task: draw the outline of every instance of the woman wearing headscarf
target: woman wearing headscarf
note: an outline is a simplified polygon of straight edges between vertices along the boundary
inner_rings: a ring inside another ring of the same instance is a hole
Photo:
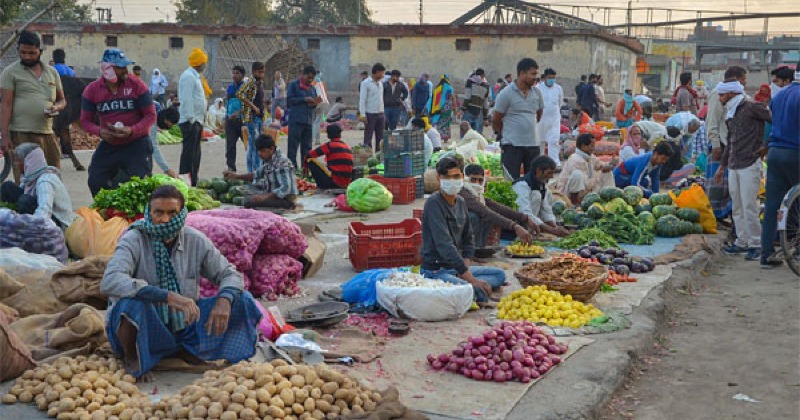
[[[226,115],[226,110],[223,98],[216,98],[213,104],[210,105],[207,112],[205,123],[206,127],[216,134],[224,132],[224,128]]]
[[[642,116],[642,109],[638,102],[634,100],[634,98],[630,89],[624,91],[623,97],[619,100],[615,109],[616,127],[619,128],[626,128],[641,120]]]
[[[22,174],[20,185],[16,185],[11,181],[7,181],[0,186],[0,201],[16,204],[18,212],[24,214],[30,214],[52,220],[62,229],[66,229],[74,218],[70,196],[61,179],[60,172],[57,168],[47,165],[43,150],[35,143],[23,143],[14,150],[15,156],[15,163],[21,165]]]
[[[439,83],[434,89],[430,107],[431,123],[434,124],[441,135],[443,141],[448,141],[451,136],[451,130],[453,110],[458,108],[457,100],[447,74],[443,74],[440,79]]]
[[[164,105],[164,99],[165,89],[168,85],[168,82],[166,78],[160,71],[157,67],[153,69],[149,87],[150,93],[153,99],[163,105]]]
[[[642,129],[637,124],[633,124],[629,129],[619,154],[620,161],[624,162],[629,159],[639,156],[647,152],[649,148],[649,144],[643,134]]]

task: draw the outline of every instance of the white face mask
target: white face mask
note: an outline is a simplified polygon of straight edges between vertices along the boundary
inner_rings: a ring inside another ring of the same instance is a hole
[[[779,91],[784,88],[779,86],[773,82],[770,86],[771,94],[771,98],[774,98],[779,92]]]
[[[440,179],[440,190],[444,193],[451,196],[455,195],[464,187],[464,183],[463,179],[454,180],[446,179]]]

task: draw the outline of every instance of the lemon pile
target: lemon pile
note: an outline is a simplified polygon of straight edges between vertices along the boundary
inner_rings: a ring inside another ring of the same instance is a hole
[[[536,256],[544,254],[545,250],[540,246],[536,245],[519,243],[515,243],[506,247],[507,252],[513,255],[522,256]]]
[[[559,292],[548,290],[545,286],[537,285],[518,290],[502,298],[498,305],[498,318],[510,320],[525,320],[545,323],[551,326],[561,326],[573,328],[579,328],[595,318],[603,315],[602,311],[590,304],[573,301],[571,295],[563,295]]]

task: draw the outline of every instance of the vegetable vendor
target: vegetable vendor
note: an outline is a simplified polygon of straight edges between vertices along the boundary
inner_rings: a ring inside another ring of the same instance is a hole
[[[616,128],[625,128],[629,127],[642,119],[642,109],[638,102],[634,100],[631,89],[625,89],[623,96],[618,102],[615,109]]]
[[[620,161],[623,162],[634,157],[643,155],[645,153],[650,149],[649,144],[644,136],[641,128],[637,124],[633,124],[629,129],[619,154]]]
[[[556,168],[556,162],[548,156],[543,155],[536,158],[532,163],[530,172],[514,182],[513,188],[517,195],[516,203],[519,209],[531,222],[534,231],[547,233],[561,237],[566,236],[571,232],[556,225],[556,219],[552,209],[554,200],[551,193],[546,186],[549,180],[553,178]]]
[[[150,197],[143,220],[135,222],[119,240],[113,256],[109,262],[100,285],[100,292],[110,298],[106,319],[106,333],[113,351],[123,358],[126,370],[141,380],[151,379],[147,374],[162,358],[176,356],[192,363],[222,359],[234,363],[254,356],[257,339],[257,326],[262,316],[252,296],[244,290],[243,278],[204,234],[190,227],[185,227],[187,212],[182,194],[173,186],[162,186],[155,189]],[[221,288],[217,297],[200,299],[198,282],[200,275]]]
[[[666,142],[661,142],[656,145],[653,151],[627,160],[619,164],[613,171],[614,179],[616,187],[620,188],[624,188],[631,185],[638,186],[643,189],[644,197],[648,198],[654,193],[659,193],[660,177],[660,172],[663,165],[672,157],[674,152],[671,146]]]
[[[18,166],[18,171],[22,174],[19,186],[12,181],[5,181],[0,188],[0,201],[16,204],[18,212],[22,214],[31,214],[48,219],[52,219],[62,230],[67,228],[74,218],[71,200],[69,193],[62,181],[59,169],[48,165],[42,148],[36,143],[22,143],[13,151],[15,155],[14,164]]]
[[[290,160],[283,155],[276,145],[275,141],[271,136],[262,134],[256,140],[254,144],[258,154],[263,163],[254,173],[238,174],[227,170],[222,172],[225,179],[238,179],[252,182],[245,193],[244,206],[248,208],[260,207],[282,209],[294,209],[298,190],[295,169]]]
[[[455,148],[467,146],[474,142],[477,150],[484,150],[488,144],[487,140],[479,133],[471,128],[469,121],[462,121],[459,126],[460,134],[460,140],[451,145],[451,148]]]
[[[585,133],[578,136],[576,140],[576,150],[567,160],[556,183],[556,188],[568,196],[573,205],[579,205],[584,196],[591,192],[599,192],[603,187],[614,186],[614,180],[611,171],[617,165],[616,158],[607,164],[602,162],[594,155],[595,141],[594,135]]]
[[[485,181],[485,170],[480,164],[471,164],[466,166],[464,188],[459,192],[459,196],[464,199],[469,213],[470,222],[474,235],[474,243],[477,248],[483,248],[492,227],[497,226],[507,230],[512,230],[522,242],[528,243],[532,241],[532,236],[528,230],[538,233],[538,227],[528,216],[490,199],[484,197]]]
[[[500,269],[493,267],[470,267],[475,252],[474,237],[465,200],[458,195],[464,186],[463,164],[461,160],[451,157],[444,157],[437,163],[436,168],[441,190],[436,192],[427,200],[423,209],[422,222],[422,256],[421,273],[427,277],[462,284],[472,284],[477,302],[487,302],[493,291],[499,291],[505,283],[505,273]]]
[[[327,126],[327,135],[330,141],[310,151],[308,157],[304,163],[307,170],[309,170],[319,189],[346,188],[352,180],[353,164],[353,156],[350,147],[341,138],[342,128],[338,125],[331,124]],[[325,163],[318,161],[319,157],[324,157]]]

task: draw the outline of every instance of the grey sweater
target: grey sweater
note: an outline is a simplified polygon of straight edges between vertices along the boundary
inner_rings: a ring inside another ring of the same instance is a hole
[[[454,205],[449,205],[440,192],[436,192],[425,202],[422,219],[422,268],[428,270],[453,269],[460,275],[468,270],[464,260],[474,258],[473,230],[470,224],[467,206],[463,198],[457,195]]]

